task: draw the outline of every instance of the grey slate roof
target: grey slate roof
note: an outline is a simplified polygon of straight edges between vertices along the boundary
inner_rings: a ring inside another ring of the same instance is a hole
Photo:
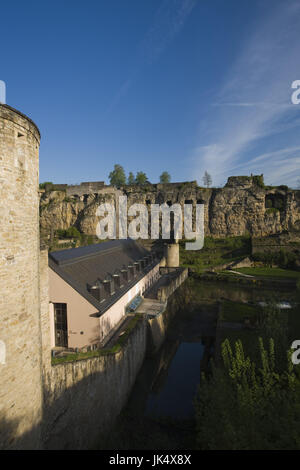
[[[116,289],[116,292],[106,300],[100,303],[88,290],[88,284],[93,285],[98,279],[103,280],[109,275],[112,275],[123,267],[125,267],[150,254],[139,242],[129,239],[124,240],[113,240],[97,244],[77,248],[58,251],[49,253],[49,267],[53,270],[96,308],[99,313],[99,317],[102,314],[144,276],[158,262],[157,258],[151,265],[148,266],[132,280],[126,283],[122,288]]]

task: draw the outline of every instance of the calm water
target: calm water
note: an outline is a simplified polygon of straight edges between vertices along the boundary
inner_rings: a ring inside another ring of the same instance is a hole
[[[246,286],[231,285],[218,283],[191,282],[193,292],[192,301],[185,311],[179,311],[174,318],[168,330],[167,338],[159,351],[152,357],[145,360],[129,400],[127,410],[137,416],[184,418],[193,417],[193,402],[201,377],[201,373],[207,370],[209,359],[213,354],[216,321],[218,308],[217,301],[224,299],[242,302],[255,302],[267,300],[295,300],[298,295],[294,290],[264,290]]]
[[[153,386],[148,396],[145,413],[152,416],[158,416],[165,415],[180,418],[193,417],[193,407],[192,400],[196,393],[200,380],[200,364],[206,346],[200,341],[199,343],[188,343],[184,342],[180,344],[170,364],[163,380],[157,386]]]

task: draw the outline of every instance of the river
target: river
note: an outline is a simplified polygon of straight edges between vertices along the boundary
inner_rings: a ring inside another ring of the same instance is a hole
[[[188,445],[193,446],[194,425],[193,421],[194,411],[193,401],[199,385],[201,391],[201,376],[203,372],[207,372],[209,367],[209,360],[213,355],[219,302],[225,299],[240,302],[255,302],[275,300],[296,302],[299,298],[299,294],[293,289],[272,290],[217,282],[204,282],[188,279],[188,283],[192,293],[190,302],[184,309],[177,312],[169,326],[165,342],[160,349],[154,356],[146,358],[139,374],[128,401],[127,407],[122,414],[118,424],[118,433],[114,435],[116,448],[139,449],[155,448],[160,449],[180,449]]]

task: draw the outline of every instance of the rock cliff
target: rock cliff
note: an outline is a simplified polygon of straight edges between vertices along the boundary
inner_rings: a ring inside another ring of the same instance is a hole
[[[255,176],[230,177],[223,188],[204,188],[197,186],[196,182],[157,184],[148,184],[144,186],[124,186],[118,190],[112,186],[106,186],[102,183],[87,183],[77,186],[69,186],[65,185],[53,186],[41,192],[40,203],[40,223],[42,236],[58,229],[66,229],[71,226],[77,227],[79,231],[88,235],[95,235],[97,222],[96,209],[103,202],[115,202],[119,195],[127,195],[129,208],[133,203],[143,203],[149,206],[153,203],[160,204],[165,202],[169,204],[177,203],[194,205],[201,203],[205,204],[205,234],[218,237],[242,235],[248,233],[255,236],[264,236],[288,230],[300,230],[300,191],[290,189],[284,186],[274,187],[265,187],[259,177]]]

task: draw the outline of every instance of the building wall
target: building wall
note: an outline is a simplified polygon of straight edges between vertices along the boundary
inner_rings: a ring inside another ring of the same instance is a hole
[[[125,314],[125,309],[128,304],[138,293],[142,294],[154,281],[159,275],[159,263],[140,280],[123,296],[108,310],[99,318],[100,330],[100,340],[102,341],[108,334],[115,325],[117,325]]]
[[[73,348],[80,348],[90,344],[99,342],[99,319],[90,315],[97,314],[98,310],[83,297],[57,274],[49,267],[49,298],[51,303],[67,303],[68,340],[68,347]],[[51,347],[55,347],[54,328],[54,320],[53,305],[50,305],[51,339]]]
[[[30,119],[6,105],[0,105],[0,276],[1,293],[0,300],[0,339],[5,347],[5,355],[0,366],[1,385],[0,390],[0,448],[38,448],[40,444],[40,426],[42,410],[42,363],[39,282],[39,205],[38,190],[40,134],[36,126]]]

